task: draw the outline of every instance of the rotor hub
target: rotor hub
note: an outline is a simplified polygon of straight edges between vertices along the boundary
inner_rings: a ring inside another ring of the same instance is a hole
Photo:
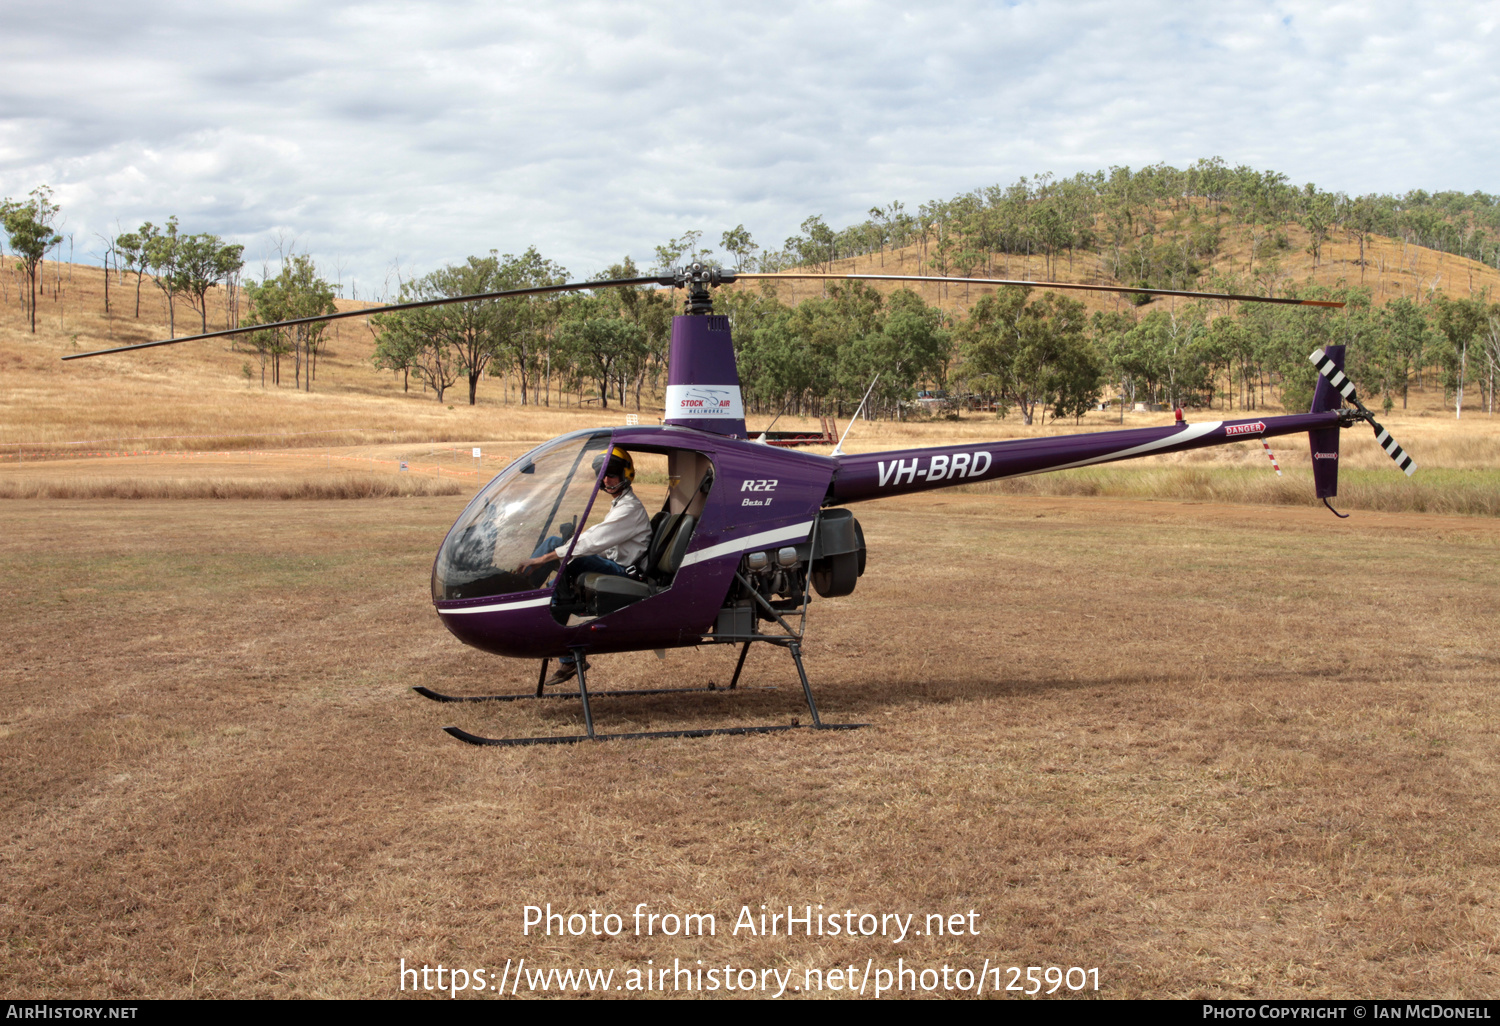
[[[684,315],[710,315],[713,311],[711,289],[735,281],[735,274],[718,267],[708,267],[696,262],[689,266],[675,269],[670,276],[672,286],[687,289],[687,295],[684,305]]]

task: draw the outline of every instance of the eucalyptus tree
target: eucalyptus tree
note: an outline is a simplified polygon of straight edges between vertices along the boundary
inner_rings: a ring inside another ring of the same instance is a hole
[[[414,374],[434,391],[437,402],[442,403],[447,390],[462,378],[461,360],[441,334],[436,336],[425,330],[423,324],[411,314],[425,311],[411,311],[404,313],[375,315],[371,318],[378,331],[375,350],[372,359],[377,368],[402,371],[403,375]],[[402,289],[401,301],[407,300],[408,292]]]
[[[836,234],[824,221],[820,215],[813,215],[804,220],[800,226],[803,236],[799,238],[798,243],[803,262],[815,265],[824,265],[825,269],[831,271],[833,262],[836,257]]]
[[[1321,258],[1323,245],[1329,236],[1334,214],[1333,198],[1329,194],[1318,191],[1315,185],[1308,183],[1305,187],[1304,205],[1305,211],[1301,220],[1302,226],[1309,232],[1310,242],[1308,249],[1313,258],[1313,267],[1318,267]]]
[[[1446,383],[1456,391],[1456,418],[1461,418],[1464,389],[1466,382],[1469,346],[1487,325],[1488,311],[1483,301],[1475,298],[1453,299],[1440,296],[1436,306],[1436,326],[1448,345],[1445,360],[1448,379]]]
[[[559,313],[558,302],[548,297],[534,296],[504,300],[508,314],[504,323],[507,333],[501,342],[498,355],[516,369],[522,406],[528,403],[528,387],[533,391],[533,400],[540,401],[539,386],[550,377],[551,347],[549,341]],[[542,256],[533,245],[520,255],[505,254],[499,258],[500,279],[505,290],[561,284],[567,280],[567,269]]]
[[[622,383],[633,383],[637,410],[641,404],[641,394],[647,375],[652,376],[654,388],[667,365],[673,304],[671,292],[642,286],[631,286],[604,291],[600,296],[616,310],[621,317],[641,328],[642,348],[618,366]],[[612,265],[600,275],[604,279],[634,278],[642,274],[628,254],[621,263]],[[748,234],[741,226],[735,231],[744,233],[737,240],[754,250]]]
[[[749,271],[753,269],[754,255],[759,248],[743,224],[739,224],[735,228],[724,232],[721,237],[721,248],[734,257],[736,271]]]
[[[478,381],[499,352],[504,331],[500,323],[505,314],[499,301],[491,300],[439,306],[405,313],[407,336],[421,339],[426,348],[439,349],[452,356],[451,365],[468,379],[469,405],[476,405]],[[409,283],[402,293],[401,302],[412,302],[498,291],[502,288],[498,261],[493,253],[487,257],[470,256],[464,264],[448,266]],[[404,340],[394,348],[398,353],[407,346]],[[392,354],[385,354],[386,361],[390,363]]]
[[[1082,415],[1078,405],[1097,402],[1104,367],[1086,337],[1087,321],[1082,303],[1048,292],[1034,302],[1028,302],[1031,288],[1008,286],[976,302],[959,330],[966,358],[965,369],[971,388],[998,396],[1001,413],[1014,404],[1027,425],[1033,424],[1038,406],[1060,401],[1069,415]]]
[[[260,283],[247,283],[246,290],[250,305],[246,326],[267,325],[283,321],[335,313],[334,292],[331,286],[318,275],[316,265],[309,255],[294,254],[283,261],[278,275],[273,278],[267,274]],[[251,334],[251,340],[259,355],[264,386],[267,363],[271,366],[273,384],[280,384],[280,357],[290,354],[295,358],[295,385],[310,391],[317,352],[328,328],[326,322],[260,330]]]
[[[703,234],[701,230],[685,231],[681,236],[655,248],[656,262],[656,271],[668,271],[684,262],[691,263],[696,261],[707,262],[711,258],[713,250],[698,246],[699,240]]]
[[[202,233],[183,237],[178,241],[176,274],[178,288],[189,295],[191,304],[200,312],[202,331],[207,332],[206,314],[208,290],[221,283],[225,283],[243,267],[243,244],[226,244],[217,235]]]
[[[137,277],[135,293],[135,307],[134,318],[140,319],[140,298],[142,279],[147,266],[146,249],[149,242],[158,233],[158,229],[150,222],[145,222],[136,232],[121,234],[116,239],[117,250],[124,257],[126,270],[135,272]]]
[[[1422,307],[1407,297],[1399,297],[1386,304],[1380,311],[1379,317],[1390,367],[1390,375],[1393,388],[1399,388],[1403,409],[1407,408],[1411,374],[1419,367],[1423,365],[1437,338]]]
[[[554,337],[558,346],[570,355],[580,372],[595,383],[601,408],[608,408],[612,390],[616,390],[621,406],[625,404],[625,369],[645,353],[646,333],[642,326],[619,315],[619,311],[608,295],[580,295],[560,300],[562,314]]]
[[[162,292],[166,300],[169,324],[169,338],[175,338],[175,297],[182,289],[179,271],[182,238],[179,234],[177,217],[173,214],[161,231],[147,237],[143,226],[143,261],[152,270],[154,283]]]
[[[0,218],[15,253],[21,260],[28,283],[28,307],[30,330],[34,334],[36,330],[37,288],[38,269],[47,251],[62,241],[62,236],[50,227],[60,208],[51,201],[51,190],[45,184],[32,190],[27,201],[15,201],[8,198],[0,205]]]
[[[839,352],[839,377],[861,389],[876,382],[871,398],[875,408],[885,408],[899,418],[902,402],[914,399],[916,385],[924,380],[935,382],[938,388],[945,388],[948,364],[952,354],[952,340],[939,309],[928,305],[917,292],[903,288],[889,297],[878,323],[868,322],[866,331],[857,335]]]
[[[1480,331],[1479,338],[1480,347],[1486,363],[1486,412],[1493,414],[1494,410],[1497,379],[1500,375],[1500,304],[1495,304],[1490,306],[1486,312],[1485,322]]]

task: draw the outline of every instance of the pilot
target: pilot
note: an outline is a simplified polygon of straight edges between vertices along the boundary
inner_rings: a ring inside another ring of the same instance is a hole
[[[611,509],[605,519],[582,533],[574,544],[567,575],[574,578],[583,573],[600,573],[619,576],[636,576],[637,566],[647,553],[651,535],[650,517],[632,488],[635,472],[632,458],[626,450],[616,446],[607,454],[598,454],[592,465],[596,474],[604,465],[600,488],[612,497]],[[562,545],[522,562],[517,569],[522,574],[552,561],[560,562],[567,546]],[[572,655],[559,659],[559,668],[546,683],[553,684],[564,682],[576,675],[577,669]]]

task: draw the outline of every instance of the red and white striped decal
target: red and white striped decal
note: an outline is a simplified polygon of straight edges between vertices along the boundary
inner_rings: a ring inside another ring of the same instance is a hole
[[[1266,441],[1262,438],[1262,444],[1265,451],[1278,476],[1282,476],[1282,472],[1276,457]]]

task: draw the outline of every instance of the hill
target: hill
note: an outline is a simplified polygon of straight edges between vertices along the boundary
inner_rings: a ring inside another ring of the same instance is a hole
[[[1361,260],[1361,244],[1341,233],[1321,241],[1317,258],[1312,253],[1312,234],[1299,224],[1288,222],[1269,229],[1223,224],[1216,253],[1201,260],[1201,281],[1172,287],[1218,291],[1221,283],[1236,283],[1242,292],[1285,295],[1288,289],[1368,287],[1375,307],[1401,297],[1427,302],[1439,294],[1459,299],[1484,294],[1500,300],[1500,270],[1479,261],[1379,235],[1366,236]],[[986,263],[965,273],[951,267],[944,276],[1133,285],[1109,274],[1110,253],[1081,251],[1071,255],[1057,256],[991,253]],[[918,243],[831,261],[814,269],[837,273],[937,275],[935,245]],[[911,285],[929,303],[961,315],[984,292],[979,286]],[[1125,297],[1103,293],[1073,293],[1091,310],[1128,310],[1133,305]],[[818,282],[789,282],[775,286],[782,301],[794,303],[824,290]],[[1155,216],[1158,232],[1164,237],[1184,228],[1187,219],[1161,210]],[[876,286],[889,293],[902,286],[882,283]],[[1177,300],[1160,299],[1153,302],[1172,306]]]

